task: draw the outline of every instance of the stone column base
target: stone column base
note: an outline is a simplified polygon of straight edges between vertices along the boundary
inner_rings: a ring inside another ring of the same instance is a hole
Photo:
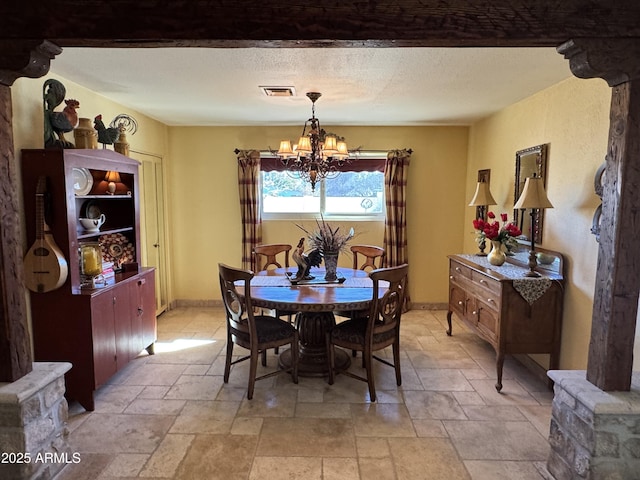
[[[68,445],[68,430],[66,425],[68,418],[68,405],[64,397],[65,387],[64,375],[71,367],[71,363],[52,363],[38,362],[33,364],[33,371],[13,383],[0,383],[0,479],[33,479],[44,480],[52,478],[68,463],[79,460],[74,458]]]
[[[549,376],[555,383],[549,442],[551,450],[547,463],[547,469],[557,480],[574,479],[599,480],[625,480],[640,479],[640,373],[633,373],[631,392],[605,392],[586,380],[586,371],[556,371],[548,371]]]

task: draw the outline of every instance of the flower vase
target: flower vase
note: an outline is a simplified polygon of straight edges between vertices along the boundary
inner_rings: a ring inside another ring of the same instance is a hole
[[[496,266],[500,266],[505,263],[506,259],[506,255],[502,248],[502,242],[495,240],[490,241],[492,245],[492,249],[487,256],[487,259],[490,264]]]
[[[325,274],[325,280],[332,282],[337,280],[337,274],[338,252],[324,252]]]

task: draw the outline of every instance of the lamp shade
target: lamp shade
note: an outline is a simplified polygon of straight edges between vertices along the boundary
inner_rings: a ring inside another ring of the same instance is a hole
[[[337,144],[337,149],[338,153],[335,156],[339,158],[345,159],[349,157],[349,154],[347,145],[345,141],[338,141]]]
[[[325,138],[323,148],[323,153],[325,157],[330,157],[338,153],[337,144],[337,140],[335,136],[331,135],[327,135]]]
[[[283,156],[287,157],[295,155],[292,149],[291,142],[288,140],[284,140],[280,142],[280,146],[278,151],[277,154]]]
[[[310,139],[308,136],[301,136],[299,139],[297,146],[297,152],[301,154],[310,154],[312,151]]]
[[[526,178],[525,185],[520,197],[514,206],[515,209],[525,209],[529,208],[534,209],[549,208],[553,208],[553,206],[547,197],[544,187],[543,180],[541,177],[534,177],[536,176]]]
[[[107,171],[106,175],[105,176],[105,180],[108,182],[120,183],[121,179],[119,173],[115,171]]]
[[[486,182],[478,182],[474,196],[469,205],[470,206],[496,205],[497,203],[494,199],[490,191],[489,186]]]

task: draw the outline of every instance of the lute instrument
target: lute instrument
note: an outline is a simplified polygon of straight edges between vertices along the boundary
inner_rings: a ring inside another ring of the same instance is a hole
[[[47,189],[45,176],[39,176],[36,192],[36,238],[33,244],[24,257],[24,268],[25,286],[33,292],[42,293],[57,289],[64,284],[68,275],[68,264],[62,252],[55,242],[50,229],[45,220],[44,207],[44,199]]]

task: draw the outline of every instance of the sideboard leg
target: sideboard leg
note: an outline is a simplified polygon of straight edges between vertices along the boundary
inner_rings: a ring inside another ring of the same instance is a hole
[[[502,379],[504,359],[505,356],[504,353],[498,353],[497,356],[496,366],[497,370],[497,381],[495,385],[496,390],[501,393],[502,387]]]
[[[447,316],[448,328],[446,332],[448,336],[451,336],[452,334],[452,319],[451,321],[452,312],[450,309],[447,313]]]

